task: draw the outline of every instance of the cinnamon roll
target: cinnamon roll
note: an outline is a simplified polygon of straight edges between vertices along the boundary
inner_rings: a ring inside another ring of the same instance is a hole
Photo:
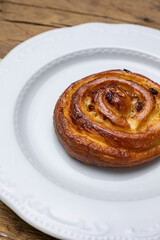
[[[148,78],[142,75],[125,70],[111,70],[91,75],[73,83],[65,90],[58,100],[55,107],[53,120],[56,134],[68,153],[74,158],[81,161],[86,164],[90,165],[94,165],[102,167],[113,167],[122,168],[136,166],[152,160],[160,155],[160,86]]]

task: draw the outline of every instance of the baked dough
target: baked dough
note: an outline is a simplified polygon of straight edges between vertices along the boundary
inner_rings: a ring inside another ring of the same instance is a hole
[[[65,90],[58,100],[55,107],[53,120],[56,134],[68,153],[74,158],[81,161],[86,164],[90,165],[94,165],[102,167],[110,167],[123,168],[136,166],[152,160],[160,155],[160,86],[143,75],[138,74],[125,70],[111,70],[91,75],[73,83]]]

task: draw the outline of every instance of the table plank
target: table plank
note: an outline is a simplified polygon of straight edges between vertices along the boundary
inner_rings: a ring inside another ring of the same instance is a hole
[[[0,200],[0,240],[55,240],[55,238],[49,236],[37,230],[26,223],[20,218],[3,203]]]
[[[54,1],[48,0],[43,1],[39,0],[22,0],[24,1],[18,0],[6,0],[4,4],[11,3],[16,6],[20,5],[24,7],[29,7],[33,9],[35,8],[39,11],[48,10],[53,12],[57,10],[63,11],[64,15],[69,13],[72,15],[73,13],[81,15],[86,16],[86,22],[88,17],[90,17],[93,19],[91,21],[98,17],[102,17],[105,23],[109,19],[114,22],[114,20],[117,21],[132,23],[140,24],[160,29],[160,13],[159,15],[160,7],[160,0],[147,0],[143,1],[135,0],[134,1],[126,0],[86,0],[76,1],[76,5],[74,0],[57,0],[59,1],[53,0]],[[66,19],[60,19],[62,22]],[[77,19],[78,23],[81,22]],[[54,16],[51,17],[54,19]]]
[[[53,29],[60,27],[58,25],[50,27],[49,26],[33,25],[23,23],[19,23],[9,22],[2,20],[0,20],[0,57],[2,58],[14,47],[20,43],[31,37],[43,32],[47,31]]]
[[[88,16],[83,14],[75,13],[47,8],[39,8],[28,5],[19,4],[15,4],[5,1],[2,5],[2,9],[1,16],[2,20],[0,22],[0,57],[4,57],[6,53],[10,51],[10,50],[21,42],[29,38],[42,32],[57,28],[64,27],[87,22],[101,22],[120,23],[120,21],[118,20],[103,18],[104,17]]]
[[[86,22],[97,22],[120,23],[131,23],[140,24],[160,29],[160,0],[146,0],[145,2],[137,0],[132,1],[126,0],[114,0],[116,1],[108,0],[83,0],[74,2],[74,0],[47,0],[43,1],[39,0],[7,0],[3,1],[0,1],[0,57],[4,57],[6,53],[19,43],[41,32],[60,27],[70,26]]]
[[[17,22],[37,24],[48,26],[53,26],[56,24],[58,24],[63,27],[67,26],[71,26],[87,22],[105,22],[120,23],[120,20],[112,19],[111,19],[107,17],[92,15],[84,14],[77,12],[71,12],[52,8],[38,7],[38,8],[31,5],[16,4],[8,3],[10,2],[6,2],[3,6],[2,12],[5,17],[3,18],[8,21]],[[30,18],[27,17],[30,15]],[[16,13],[18,12],[19,14]]]

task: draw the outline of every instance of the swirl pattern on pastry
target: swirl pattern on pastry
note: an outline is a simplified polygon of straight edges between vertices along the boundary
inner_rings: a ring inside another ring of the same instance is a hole
[[[73,83],[64,91],[57,102],[54,112],[54,124],[56,133],[58,137],[68,153],[73,157],[81,161],[86,164],[107,167],[130,167],[142,164],[152,160],[160,155],[160,86],[143,75],[138,74],[125,70],[111,70],[91,75]]]

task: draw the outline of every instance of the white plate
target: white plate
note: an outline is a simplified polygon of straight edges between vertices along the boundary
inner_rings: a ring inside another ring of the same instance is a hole
[[[55,104],[59,96],[69,84],[90,74],[110,69],[128,69],[134,72],[140,73],[160,83],[160,32],[149,28],[133,25],[120,24],[116,25],[99,23],[90,23],[68,28],[50,31],[39,35],[21,44],[9,53],[0,64],[0,77],[1,81],[0,92],[0,107],[1,111],[0,138],[0,196],[2,200],[27,222],[46,233],[64,239],[85,240],[126,240],[135,239],[156,240],[160,239],[160,163],[159,159],[143,166],[127,169],[109,169],[87,166],[69,157],[59,142],[53,130],[52,115]]]

